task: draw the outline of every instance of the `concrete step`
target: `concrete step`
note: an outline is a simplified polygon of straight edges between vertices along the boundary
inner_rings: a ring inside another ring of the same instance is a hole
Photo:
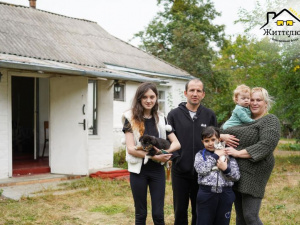
[[[43,183],[60,181],[78,179],[86,176],[76,175],[68,175],[52,174],[48,173],[46,174],[29,175],[23,176],[19,176],[10,178],[0,179],[0,188],[3,187],[32,184],[39,183]]]

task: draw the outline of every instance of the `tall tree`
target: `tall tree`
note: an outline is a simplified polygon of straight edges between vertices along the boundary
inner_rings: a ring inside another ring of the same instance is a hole
[[[262,1],[256,1],[256,3],[253,10],[249,10],[244,8],[241,8],[239,12],[238,11],[239,19],[234,23],[241,23],[243,24],[245,28],[245,32],[248,32],[258,27],[258,28],[261,27],[266,20],[267,12],[279,12],[283,9],[287,7],[289,8],[291,6],[295,7],[299,7],[299,3],[296,2],[299,0],[264,0]]]
[[[280,52],[281,48],[277,45],[273,43],[272,44],[268,38],[263,39],[259,41],[255,39],[250,39],[244,36],[239,36],[233,41],[229,41],[226,47],[223,48],[220,53],[221,56],[215,59],[213,68],[216,73],[220,73],[219,77],[219,81],[223,86],[218,91],[219,95],[218,99],[214,97],[212,106],[218,116],[218,121],[223,122],[228,118],[232,109],[234,108],[234,103],[232,99],[232,94],[237,85],[245,84],[251,87],[259,86],[264,87],[273,95],[277,95],[277,86],[278,74],[281,68]],[[224,86],[224,83],[228,83],[230,84]]]
[[[210,0],[206,1],[202,0],[158,0],[158,4],[163,6],[163,11],[159,12],[155,18],[150,23],[145,30],[138,33],[134,36],[141,39],[142,43],[140,47],[146,51],[175,65],[187,71],[194,76],[202,78],[204,82],[208,81],[212,73],[211,62],[216,52],[212,46],[222,46],[224,42],[224,27],[222,24],[221,26],[213,24],[213,20],[220,15],[215,9],[213,4]]]
[[[278,115],[281,121],[284,133],[286,135],[291,131],[292,136],[300,140],[300,56],[299,51],[300,45],[300,41],[287,45],[285,45],[282,54],[281,58],[282,64],[278,79],[277,85],[277,91],[278,91],[276,100],[275,109],[276,114]]]
[[[269,89],[275,98],[276,102],[273,111],[280,119],[284,133],[286,130],[293,131],[293,136],[300,140],[300,56],[299,54],[300,40],[289,43],[282,43],[275,48],[280,48],[279,57],[276,61],[272,61],[275,67],[265,70],[265,73],[273,73],[273,77],[262,83]],[[299,17],[299,12],[300,4],[299,0],[265,0],[263,5],[257,0],[254,10],[250,11],[244,9],[239,12],[240,19],[236,22],[242,23],[245,27],[247,32],[262,24],[262,21],[265,21],[266,13],[272,11],[279,12],[283,9],[290,10],[297,17]],[[274,47],[277,43],[272,43]],[[280,62],[278,66],[278,62]]]

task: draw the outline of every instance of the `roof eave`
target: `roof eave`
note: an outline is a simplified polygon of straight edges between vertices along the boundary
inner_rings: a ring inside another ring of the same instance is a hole
[[[75,69],[52,66],[47,66],[39,64],[24,63],[15,61],[12,61],[0,60],[0,68],[18,69],[22,70],[37,71],[42,71],[45,73],[56,73],[68,75],[76,75],[80,76],[97,77],[110,79],[115,80],[127,80],[139,82],[156,82],[154,83],[166,82],[159,79],[151,78],[135,74],[121,74],[117,72],[119,71],[114,72],[96,71],[84,69],[80,69],[74,68]]]

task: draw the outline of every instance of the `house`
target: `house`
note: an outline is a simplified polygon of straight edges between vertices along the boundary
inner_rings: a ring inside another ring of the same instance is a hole
[[[121,113],[130,106],[130,102],[138,84],[142,82],[156,82],[160,91],[160,106],[166,112],[177,105],[182,99],[182,92],[186,81],[192,78],[188,73],[128,44],[109,34],[96,23],[82,19],[73,18],[37,9],[33,7],[27,7],[0,2],[0,156],[0,178],[5,178],[13,176],[17,160],[46,160],[52,173],[63,174],[86,175],[95,170],[113,166],[113,148],[121,142],[113,143],[120,135],[121,124],[120,117]]]

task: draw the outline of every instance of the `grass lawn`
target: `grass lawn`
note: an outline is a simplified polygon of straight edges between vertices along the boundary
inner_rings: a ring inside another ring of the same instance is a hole
[[[0,199],[0,224],[22,224],[26,225],[37,224],[52,224],[61,225],[86,224],[117,225],[130,225],[134,224],[134,210],[133,201],[129,184],[127,181],[94,179],[88,178],[76,180],[71,183],[62,183],[61,188],[65,190],[78,190],[74,193],[59,195],[54,195],[54,190],[45,190],[43,196],[32,198],[23,198],[19,201],[15,201],[4,199]],[[262,206],[260,215],[262,220],[265,225],[293,225],[300,224],[300,152],[290,151],[288,152],[275,150],[276,164],[268,184]],[[167,225],[170,225],[174,223],[173,215],[172,190],[171,183],[167,182],[165,205],[165,220]],[[149,205],[147,224],[152,224],[150,204]],[[231,224],[235,224],[235,214],[233,209]]]

